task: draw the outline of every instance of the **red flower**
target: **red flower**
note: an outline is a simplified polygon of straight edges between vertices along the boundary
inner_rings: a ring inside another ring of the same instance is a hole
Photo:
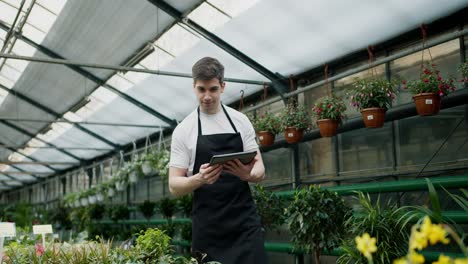
[[[44,251],[45,251],[43,246],[40,244],[36,244],[35,246],[36,252],[36,256],[39,257],[43,255]]]
[[[430,81],[428,79],[424,79],[424,82],[427,83]]]
[[[437,79],[439,81],[443,80],[441,79],[443,78],[439,76]]]
[[[425,69],[424,72],[424,74],[428,75],[432,74],[430,70],[429,69]]]
[[[408,81],[404,80],[403,79],[402,84],[406,85],[408,83],[406,82]]]

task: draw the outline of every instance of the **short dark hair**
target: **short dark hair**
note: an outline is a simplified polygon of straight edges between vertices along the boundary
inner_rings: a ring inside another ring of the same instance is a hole
[[[217,59],[209,57],[204,57],[195,63],[192,68],[192,77],[195,83],[198,80],[210,80],[214,78],[218,79],[220,83],[223,83],[224,79],[224,67]]]

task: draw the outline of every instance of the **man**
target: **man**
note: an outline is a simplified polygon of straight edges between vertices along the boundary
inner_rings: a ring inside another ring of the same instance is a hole
[[[172,136],[171,153],[169,176],[169,188],[172,194],[179,196],[193,192],[192,227],[192,254],[206,254],[204,261],[218,261],[224,264],[259,264],[266,263],[266,255],[264,249],[264,240],[259,217],[250,192],[248,182],[258,182],[264,179],[265,171],[262,159],[255,138],[255,133],[251,123],[245,115],[233,109],[221,104],[220,97],[225,88],[224,77],[224,67],[219,61],[213,58],[205,57],[198,61],[192,68],[193,83],[193,90],[200,106],[186,117],[176,128]],[[251,163],[244,164],[238,160],[230,161],[222,165],[209,165],[210,158],[216,154],[221,154],[257,150],[257,155]]]

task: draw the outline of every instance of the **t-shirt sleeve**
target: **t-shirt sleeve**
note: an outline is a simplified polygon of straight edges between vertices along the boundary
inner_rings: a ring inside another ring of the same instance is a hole
[[[244,146],[244,151],[251,151],[256,150],[259,148],[257,143],[256,140],[256,135],[253,126],[248,118],[244,115],[242,115],[242,118],[244,130],[244,136],[243,140]]]
[[[169,165],[171,167],[173,167],[185,169],[189,168],[189,158],[190,154],[188,149],[183,139],[185,138],[183,134],[183,130],[179,127],[177,127],[174,131],[171,142],[171,153]]]

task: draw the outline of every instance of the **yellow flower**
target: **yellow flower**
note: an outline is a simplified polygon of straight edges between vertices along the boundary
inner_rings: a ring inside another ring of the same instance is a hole
[[[424,256],[415,252],[411,252],[409,256],[410,262],[412,264],[423,264],[425,261]]]
[[[421,226],[421,233],[423,233],[429,240],[431,244],[431,245],[435,245],[439,241],[445,244],[449,244],[449,240],[450,239],[446,238],[447,233],[446,232],[440,224],[432,224],[430,219],[427,215],[423,220],[423,224]]]
[[[446,256],[445,256],[442,254],[441,254],[438,259],[438,261],[432,263],[435,264],[450,264],[451,262],[451,261],[450,257]]]
[[[397,259],[393,261],[393,264],[407,264],[408,262],[406,258],[404,257]]]
[[[462,259],[455,259],[454,264],[468,264],[468,258],[464,258]]]
[[[413,229],[413,231],[411,235],[409,245],[411,250],[417,250],[415,249],[421,250],[426,247],[427,247],[427,237],[425,233],[417,231],[418,230]]]
[[[368,233],[364,233],[361,237],[357,236],[355,239],[357,245],[357,249],[367,258],[371,258],[372,253],[377,251],[376,242],[376,238],[371,238],[369,234]]]

